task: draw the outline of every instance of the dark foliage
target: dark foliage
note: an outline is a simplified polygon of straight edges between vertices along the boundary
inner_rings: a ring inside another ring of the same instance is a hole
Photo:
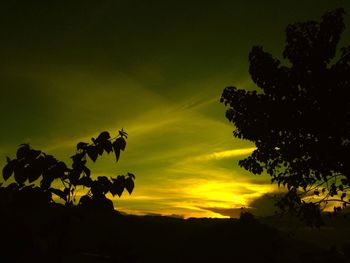
[[[10,207],[18,208],[22,206],[41,208],[54,203],[53,195],[57,196],[64,202],[65,206],[70,206],[77,205],[82,208],[109,211],[114,210],[112,201],[107,198],[106,194],[118,195],[120,198],[125,188],[130,195],[134,188],[134,182],[135,176],[129,172],[127,175],[119,175],[115,178],[109,178],[105,176],[100,176],[95,179],[91,178],[91,171],[86,165],[88,157],[94,162],[105,152],[109,153],[115,152],[117,162],[119,160],[120,152],[125,150],[127,134],[122,129],[116,138],[111,138],[109,133],[105,131],[101,133],[97,138],[92,138],[92,143],[79,142],[77,145],[77,151],[71,158],[73,162],[70,169],[64,162],[58,160],[54,157],[39,150],[32,149],[28,144],[21,144],[16,153],[16,158],[11,159],[7,156],[7,163],[2,170],[4,181],[8,180],[13,174],[15,182],[5,186],[0,186],[0,204],[2,209]],[[77,202],[76,197],[76,191],[78,187],[88,189],[87,194],[83,195]],[[56,181],[62,184],[52,184]]]
[[[278,185],[286,186],[290,192],[278,205],[283,209],[297,209],[298,213],[306,216],[309,223],[318,225],[322,222],[310,220],[320,215],[318,209],[324,207],[330,201],[340,201],[344,207],[349,204],[346,192],[350,185],[350,163],[348,159],[350,154],[350,47],[340,48],[340,53],[336,57],[336,48],[345,26],[343,21],[344,9],[337,9],[323,15],[321,22],[311,21],[289,25],[286,29],[286,45],[282,57],[290,62],[285,66],[260,46],[254,46],[249,55],[250,66],[249,72],[253,81],[261,90],[248,91],[231,87],[224,88],[221,100],[228,108],[226,116],[235,126],[234,137],[255,142],[256,150],[246,159],[239,161],[239,165],[256,175],[266,171]],[[302,197],[307,195],[315,197],[313,205],[309,204]]]

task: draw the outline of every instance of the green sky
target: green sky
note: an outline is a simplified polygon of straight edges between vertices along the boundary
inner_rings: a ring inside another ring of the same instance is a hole
[[[152,213],[168,215],[174,214],[184,216],[227,216],[227,211],[259,203],[255,200],[269,192],[276,191],[276,186],[271,185],[268,177],[251,175],[237,166],[237,161],[252,151],[253,144],[232,137],[233,126],[225,119],[225,108],[219,102],[222,89],[231,85],[248,89],[254,88],[248,73],[248,53],[253,45],[261,45],[280,59],[285,40],[284,31],[287,24],[313,19],[318,20],[325,11],[338,7],[344,7],[348,13],[345,21],[350,29],[350,2],[333,0],[285,1],[214,1],[176,0],[138,1],[126,0],[88,1],[2,1],[0,5],[0,91],[0,116],[2,125],[0,131],[0,165],[4,164],[6,155],[13,156],[18,145],[25,142],[68,162],[77,142],[87,140],[106,129],[115,135],[121,127],[129,134],[126,151],[116,166],[113,157],[105,157],[92,166],[94,175],[116,175],[130,171],[136,174],[136,187],[133,194],[115,200],[116,208],[129,213]],[[349,28],[343,35],[342,43],[349,43]]]

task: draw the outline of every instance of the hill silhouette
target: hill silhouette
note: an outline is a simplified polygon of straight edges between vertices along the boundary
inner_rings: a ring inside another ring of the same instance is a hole
[[[326,238],[330,232],[326,229],[305,231],[305,227],[299,227],[299,232],[294,231],[294,236],[289,229],[279,230],[273,226],[283,225],[274,218],[266,218],[260,222],[252,217],[242,216],[238,219],[189,218],[185,219],[157,216],[144,216],[122,215],[117,212],[112,213],[87,211],[76,207],[68,208],[57,204],[48,208],[35,210],[29,209],[14,209],[3,212],[0,221],[2,228],[2,244],[1,248],[2,262],[26,262],[30,259],[34,259],[38,262],[239,262],[332,262],[336,259],[345,260],[346,256],[342,249],[347,243],[339,244],[338,248],[331,247]],[[328,245],[324,246],[308,241],[302,231],[312,234],[318,233]]]

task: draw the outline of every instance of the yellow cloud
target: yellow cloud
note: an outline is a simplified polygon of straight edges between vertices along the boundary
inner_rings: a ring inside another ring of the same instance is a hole
[[[201,155],[197,157],[194,158],[194,160],[199,161],[218,160],[232,157],[236,157],[250,154],[251,153],[257,148],[255,147],[247,147],[249,148],[244,148],[238,149],[228,150],[216,152],[209,154]]]

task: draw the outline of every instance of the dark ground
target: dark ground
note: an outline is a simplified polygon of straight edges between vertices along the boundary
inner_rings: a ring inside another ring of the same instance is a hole
[[[264,218],[258,221],[252,218],[232,219],[184,219],[154,216],[122,216],[117,213],[85,212],[75,209],[68,210],[58,206],[54,208],[39,209],[35,211],[25,208],[19,210],[3,211],[0,221],[1,225],[1,262],[152,262],[285,262],[350,262],[348,252],[350,252],[350,220],[339,216],[334,220],[326,222],[326,226],[319,229],[314,229],[306,227],[297,220],[276,217]]]

